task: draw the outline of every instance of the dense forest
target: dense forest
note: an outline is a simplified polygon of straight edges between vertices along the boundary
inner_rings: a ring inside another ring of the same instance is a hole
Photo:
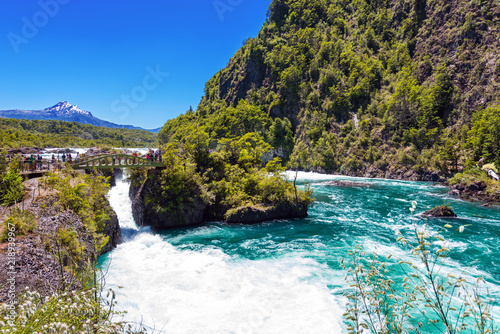
[[[0,118],[0,147],[7,148],[32,147],[94,147],[99,146],[124,147],[155,147],[158,145],[157,140],[157,135],[148,131],[141,130],[116,129],[82,124],[74,122],[35,120],[21,120]]]
[[[484,157],[487,161],[500,163],[500,30],[500,6],[496,1],[474,0],[274,0],[270,6],[267,19],[257,37],[249,38],[224,68],[207,82],[204,95],[196,112],[191,110],[166,124],[159,134],[160,142],[182,145],[183,137],[194,133],[209,137],[209,147],[216,148],[221,140],[239,137],[249,132],[256,132],[292,167],[310,170],[358,175],[422,179],[426,175],[437,173],[447,176]]]

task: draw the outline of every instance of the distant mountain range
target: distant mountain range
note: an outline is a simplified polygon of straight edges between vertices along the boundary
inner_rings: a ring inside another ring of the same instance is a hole
[[[91,114],[90,112],[82,110],[75,105],[71,105],[69,102],[66,101],[60,102],[53,106],[42,110],[0,110],[0,117],[5,118],[23,119],[32,120],[57,120],[71,122],[77,122],[83,124],[87,124],[104,127],[144,130],[149,131],[157,134],[161,128],[153,129],[145,129],[129,125],[121,125],[99,119]]]

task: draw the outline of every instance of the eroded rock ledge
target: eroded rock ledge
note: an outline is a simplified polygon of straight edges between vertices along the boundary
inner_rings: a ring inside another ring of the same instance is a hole
[[[255,224],[270,220],[294,218],[303,218],[307,217],[307,207],[301,203],[292,205],[284,204],[273,206],[244,206],[229,210],[225,216],[225,222],[232,224]]]
[[[487,192],[487,184],[483,181],[477,181],[470,184],[471,185],[457,184],[450,187],[449,195],[456,196],[463,198],[463,199],[476,200],[487,202],[500,202],[500,193],[494,193],[494,194]]]

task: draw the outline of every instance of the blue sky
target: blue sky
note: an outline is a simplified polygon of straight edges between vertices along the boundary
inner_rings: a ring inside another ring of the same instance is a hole
[[[67,101],[93,113],[96,117],[121,124],[130,124],[147,128],[161,127],[168,120],[184,112],[192,105],[195,110],[202,96],[205,82],[227,64],[232,55],[239,49],[246,38],[256,36],[266,18],[266,13],[271,0],[119,0],[39,0],[0,0],[0,74],[0,110],[13,109],[37,110],[51,106],[61,101]]]

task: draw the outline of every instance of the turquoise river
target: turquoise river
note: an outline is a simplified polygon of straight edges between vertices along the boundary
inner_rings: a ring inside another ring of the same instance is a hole
[[[422,226],[427,223],[430,236],[440,231],[445,224],[452,224],[451,232],[466,224],[464,232],[456,234],[444,245],[452,251],[440,272],[461,275],[473,283],[477,277],[484,277],[486,281],[482,286],[493,301],[493,315],[499,325],[500,318],[500,208],[496,207],[481,207],[482,203],[467,202],[447,195],[448,188],[430,183],[342,177],[307,173],[298,173],[298,185],[311,184],[316,202],[306,219],[276,221],[250,226],[239,225],[229,226],[221,222],[208,223],[204,226],[153,233],[147,228],[138,228],[133,221],[127,183],[121,181],[110,191],[109,199],[119,218],[124,240],[115,250],[100,259],[106,270],[106,287],[116,291],[118,308],[128,310],[123,319],[155,329],[154,333],[347,333],[343,317],[346,299],[343,295],[350,287],[344,280],[346,273],[340,266],[341,259],[346,257],[348,250],[360,244],[369,252],[375,251],[382,257],[393,256],[387,261],[389,270],[396,281],[400,280],[397,261],[412,259],[408,249],[396,241],[398,231],[410,234],[415,225]],[[449,203],[460,218],[427,220],[419,215],[433,206]],[[364,184],[350,187],[327,185],[330,180],[348,180]],[[412,200],[417,202],[415,213],[410,212]],[[433,333],[439,331],[423,326],[426,332]],[[289,179],[296,173],[288,173]]]

